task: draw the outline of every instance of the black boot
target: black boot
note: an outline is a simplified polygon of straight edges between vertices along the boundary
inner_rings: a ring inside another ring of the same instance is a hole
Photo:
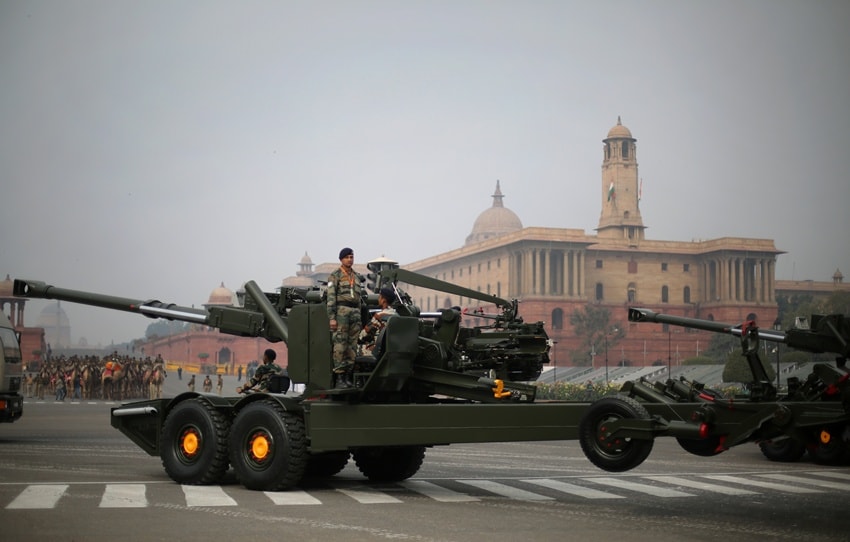
[[[335,373],[335,382],[334,389],[348,389],[351,387],[351,383],[349,380],[346,372]]]

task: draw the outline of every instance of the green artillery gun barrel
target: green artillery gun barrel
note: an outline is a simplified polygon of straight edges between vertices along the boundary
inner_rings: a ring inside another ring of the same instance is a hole
[[[163,303],[157,300],[139,300],[56,287],[40,281],[21,279],[14,279],[13,294],[18,297],[52,299],[141,314],[151,318],[162,318],[203,324],[207,323],[208,314],[206,310],[180,306],[173,304]]]

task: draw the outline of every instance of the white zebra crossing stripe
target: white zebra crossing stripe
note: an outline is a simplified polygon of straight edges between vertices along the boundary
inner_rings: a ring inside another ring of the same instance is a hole
[[[746,479],[728,475],[704,475],[704,477],[711,479],[749,486],[764,488],[793,493],[820,493],[820,490],[798,487],[792,485],[775,483],[763,481]]]
[[[287,490],[289,491],[271,492],[264,492],[265,495],[271,499],[274,504],[279,505],[312,505],[321,504],[321,502],[306,492],[301,490]]]
[[[691,497],[696,495],[676,490],[646,485],[619,478],[600,477],[598,478],[590,478],[584,479],[592,482],[614,487],[665,498],[674,497]]]
[[[841,479],[850,481],[850,474],[841,473],[832,471],[818,471],[814,472],[808,472],[804,474]]]
[[[426,481],[412,480],[408,480],[399,484],[408,489],[414,491],[440,502],[472,502],[481,500],[476,497],[462,493],[453,491],[438,485]]]
[[[465,484],[480,488],[492,493],[517,500],[532,501],[542,501],[555,500],[551,497],[538,494],[496,482],[484,480],[459,480],[459,482]]]
[[[146,497],[146,486],[143,484],[107,484],[100,503],[99,507],[104,508],[142,508],[148,505]]]
[[[50,509],[54,508],[69,486],[66,484],[58,484],[56,485],[34,485],[26,487],[6,508],[9,509]]]
[[[763,478],[767,478],[795,483],[811,485],[818,487],[841,490],[846,491],[850,491],[850,483],[837,482],[826,480],[820,480],[799,476],[780,474],[763,474],[765,475],[758,475]]]
[[[534,484],[553,489],[560,492],[590,499],[617,499],[625,497],[614,494],[557,480],[547,479],[531,479],[527,480],[521,480],[526,483]]]
[[[645,476],[644,478],[669,484],[719,493],[729,495],[754,495],[759,493],[750,490],[733,487],[729,487],[700,481],[695,479],[686,478],[674,476],[661,475],[659,476]]]
[[[354,489],[346,488],[336,488],[337,491],[346,495],[362,504],[378,504],[401,503],[402,501],[385,493],[365,488],[358,488]]]
[[[181,485],[186,499],[186,506],[191,507],[235,506],[237,506],[236,501],[226,494],[220,486],[193,486]]]

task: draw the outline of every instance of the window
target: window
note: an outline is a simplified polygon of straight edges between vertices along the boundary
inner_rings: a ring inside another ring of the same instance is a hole
[[[624,158],[628,158],[629,156],[629,152],[628,141],[623,141],[622,144],[622,157]]]
[[[636,274],[638,269],[638,265],[636,261],[629,261],[628,264],[628,273],[631,274]]]
[[[598,270],[599,269],[603,268],[603,260],[599,259],[597,261],[596,259],[595,266]]]
[[[552,311],[551,319],[552,325],[552,329],[559,330],[563,329],[563,311],[561,308],[557,308]]]
[[[683,302],[686,303],[691,303],[690,296],[690,288],[689,286],[685,286],[683,292]]]
[[[627,298],[629,303],[634,303],[636,300],[636,284],[631,282],[628,286],[627,294]]]
[[[604,299],[603,294],[603,286],[601,283],[597,283],[596,286],[596,299],[597,301],[601,301]]]
[[[669,292],[668,285],[667,287],[666,285],[662,287],[661,292],[661,302],[664,303],[668,303],[669,301]]]
[[[668,269],[668,265],[666,262],[662,262],[661,265],[661,270],[662,272],[666,272]]]
[[[685,263],[684,265],[683,263],[683,272],[689,272],[690,268],[690,267],[689,263]]]

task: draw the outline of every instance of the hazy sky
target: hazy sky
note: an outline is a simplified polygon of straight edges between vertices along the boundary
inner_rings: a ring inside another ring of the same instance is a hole
[[[221,282],[233,290],[249,279],[270,291],[292,274],[306,251],[315,263],[335,261],[340,247],[353,246],[358,264],[382,255],[407,263],[462,246],[477,216],[491,205],[496,179],[500,179],[505,203],[528,226],[579,228],[593,234],[600,212],[602,141],[619,116],[637,140],[640,175],[644,181],[641,210],[648,238],[683,241],[729,236],[772,238],[780,251],[777,278],[829,280],[837,267],[850,279],[850,179],[847,155],[850,131],[850,3],[844,1],[448,1],[40,1],[0,0],[0,202],[0,274],[115,295],[200,306]],[[106,344],[142,336],[150,321],[140,316],[63,303],[72,324],[72,341]],[[44,301],[27,304],[27,325],[33,325]]]

